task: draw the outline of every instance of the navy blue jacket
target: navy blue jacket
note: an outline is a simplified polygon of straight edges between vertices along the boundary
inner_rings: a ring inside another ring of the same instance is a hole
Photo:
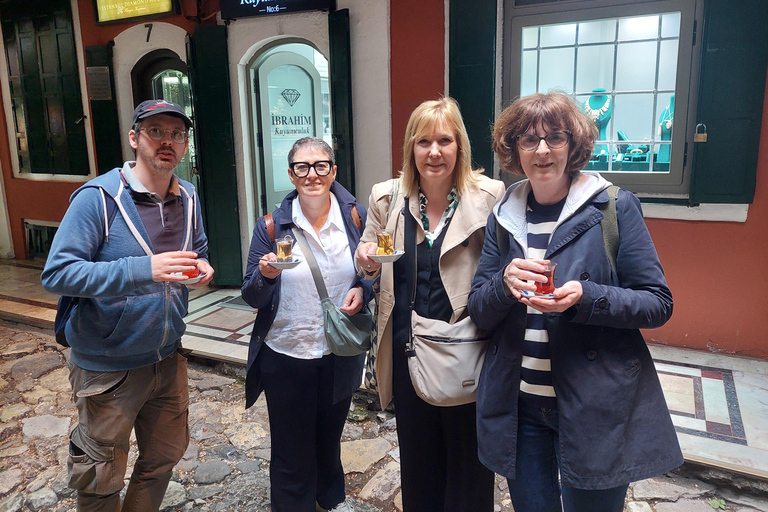
[[[245,278],[241,290],[243,299],[251,306],[259,309],[250,340],[246,380],[246,409],[256,401],[262,390],[260,370],[256,360],[260,349],[276,315],[279,304],[281,275],[272,280],[262,276],[259,269],[259,258],[271,252],[276,253],[276,244],[271,240],[266,228],[264,218],[260,216],[255,226],[250,247]],[[365,353],[358,356],[343,357],[335,356],[334,371],[334,404],[351,395],[361,384]],[[334,181],[329,189],[335,196],[340,206],[352,256],[354,261],[354,254],[361,236],[361,229],[356,226],[351,216],[352,207],[356,207],[361,219],[361,226],[365,226],[367,212],[343,186]],[[288,234],[294,226],[292,219],[292,202],[298,193],[294,190],[284,198],[279,208],[272,213],[275,227],[275,238],[279,239]],[[363,281],[358,277],[349,287],[363,285],[365,304],[374,298],[370,281]]]
[[[612,270],[605,250],[600,222],[603,215],[596,205],[608,201],[607,182],[594,173],[577,173],[545,255],[558,264],[555,279],[557,288],[572,280],[582,281],[583,295],[581,304],[561,313],[545,314],[545,325],[549,335],[552,376],[558,404],[562,483],[581,489],[606,489],[663,473],[680,465],[684,461],[651,356],[639,329],[662,326],[672,314],[672,298],[636,196],[621,189],[616,202],[620,241],[617,257],[617,276]],[[519,385],[527,307],[505,295],[502,282],[504,267],[514,258],[525,258],[526,238],[525,204],[530,186],[526,180],[511,186],[488,220],[483,251],[468,302],[469,314],[478,326],[493,333],[480,378],[477,399],[479,457],[488,468],[509,478],[515,477]]]

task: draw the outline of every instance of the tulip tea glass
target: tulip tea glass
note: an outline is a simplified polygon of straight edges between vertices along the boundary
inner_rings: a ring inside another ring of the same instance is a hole
[[[377,239],[377,246],[376,255],[391,255],[395,253],[393,245],[393,239],[392,232],[388,230],[381,230],[376,233]]]
[[[285,237],[276,241],[277,247],[277,262],[292,262],[293,260],[292,251],[293,239],[290,235],[286,235]]]

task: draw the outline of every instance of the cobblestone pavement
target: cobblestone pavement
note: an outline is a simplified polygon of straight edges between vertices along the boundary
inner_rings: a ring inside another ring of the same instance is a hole
[[[0,512],[39,511],[75,511],[74,495],[66,486],[67,435],[76,420],[65,364],[65,353],[56,343],[51,332],[23,325],[0,321]],[[269,464],[270,440],[266,407],[263,397],[249,410],[244,410],[243,367],[192,360],[189,371],[191,443],[181,462],[177,466],[163,504],[163,510],[188,512],[269,511]],[[374,398],[362,392],[356,395],[343,435],[343,464],[347,473],[347,489],[359,512],[394,512],[400,510],[399,457],[394,416],[390,412],[375,411]],[[748,479],[724,472],[687,466],[673,474],[636,483],[630,489],[625,510],[631,512],[709,512],[724,508],[732,512],[768,511],[768,482]],[[512,511],[505,480],[497,476],[495,508],[498,512]],[[130,465],[136,460],[135,447],[131,452]]]

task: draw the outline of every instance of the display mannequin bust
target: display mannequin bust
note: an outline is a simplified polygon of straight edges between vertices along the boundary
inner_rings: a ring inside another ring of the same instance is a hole
[[[658,135],[661,141],[671,141],[674,115],[674,95],[672,95],[668,105],[661,114],[658,127]],[[670,154],[670,145],[664,144],[659,146],[658,157],[658,162],[669,162]]]
[[[593,94],[583,103],[583,110],[595,123],[599,131],[599,135],[598,140],[603,141],[608,140],[606,135],[608,122],[612,112],[611,97],[606,94],[606,89],[601,88],[597,88],[592,90]],[[608,149],[606,145],[596,145],[594,153],[599,154],[604,152],[607,153]]]

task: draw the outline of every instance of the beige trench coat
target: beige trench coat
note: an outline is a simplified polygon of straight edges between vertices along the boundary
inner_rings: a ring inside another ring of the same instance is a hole
[[[450,322],[454,323],[466,316],[466,307],[473,277],[479,262],[484,241],[484,228],[493,207],[506,191],[503,182],[480,175],[478,181],[470,185],[467,191],[462,194],[452,220],[448,227],[442,246],[439,262],[440,275],[453,310]],[[376,360],[376,373],[381,404],[384,409],[392,400],[392,331],[391,316],[394,305],[394,281],[392,264],[383,264],[381,268],[378,324],[379,342]],[[360,243],[376,242],[376,231],[385,228],[393,232],[395,250],[404,250],[404,218],[401,214],[404,204],[402,185],[399,189],[392,212],[387,222],[387,214],[395,180],[391,179],[374,185],[369,200],[368,218]],[[420,218],[418,201],[409,201],[410,214],[416,219]],[[421,243],[425,237],[421,222],[417,222],[417,243]],[[376,278],[376,273],[369,278]]]

